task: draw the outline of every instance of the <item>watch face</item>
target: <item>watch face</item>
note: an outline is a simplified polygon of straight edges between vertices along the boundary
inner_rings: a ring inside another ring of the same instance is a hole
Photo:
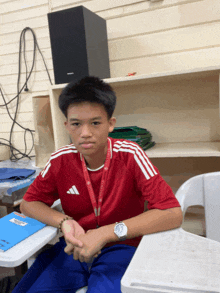
[[[115,233],[116,232],[118,236],[122,236],[123,235],[125,231],[124,230],[124,225],[120,223],[118,224],[117,224],[116,229]]]
[[[125,240],[127,236],[127,227],[123,222],[121,223],[117,223],[114,230],[115,234],[120,238],[118,239]]]

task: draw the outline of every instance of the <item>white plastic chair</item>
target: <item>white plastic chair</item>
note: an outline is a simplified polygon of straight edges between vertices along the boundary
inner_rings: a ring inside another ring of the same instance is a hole
[[[204,207],[205,213],[206,235],[207,238],[218,241],[220,242],[220,172],[212,172],[210,173],[202,174],[191,178],[184,183],[177,191],[176,196],[181,206],[184,216],[188,207],[195,205],[200,205]]]

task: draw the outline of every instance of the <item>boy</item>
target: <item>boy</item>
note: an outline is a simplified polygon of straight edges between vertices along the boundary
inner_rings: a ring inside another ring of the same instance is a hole
[[[67,118],[65,125],[73,143],[62,148],[52,154],[50,159],[44,169],[28,190],[21,205],[21,211],[26,215],[52,226],[60,228],[65,236],[53,248],[40,255],[13,292],[74,292],[81,287],[88,286],[88,293],[95,292],[120,292],[120,281],[143,235],[180,227],[182,220],[182,215],[180,206],[171,189],[162,178],[145,153],[137,144],[124,140],[108,138],[108,133],[113,131],[116,121],[113,115],[116,102],[116,95],[110,86],[99,79],[94,77],[87,77],[76,83],[70,83],[62,92],[59,98],[59,107]],[[59,197],[65,214],[54,211],[50,207]],[[144,201],[148,201],[148,211],[144,212]],[[86,263],[91,263],[90,267]]]

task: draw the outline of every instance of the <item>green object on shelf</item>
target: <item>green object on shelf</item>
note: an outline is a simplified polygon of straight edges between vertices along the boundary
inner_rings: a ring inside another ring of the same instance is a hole
[[[155,145],[155,142],[152,141],[152,136],[150,132],[147,129],[138,127],[136,126],[130,126],[126,127],[118,127],[114,128],[113,132],[109,133],[109,137],[121,139],[125,139],[130,141],[135,142],[141,147],[145,150]]]
[[[155,144],[155,142],[153,141],[146,144],[146,145],[142,147],[144,151],[145,150],[146,150],[154,146]]]
[[[142,138],[138,138],[140,137],[134,138],[127,138],[127,140],[135,142],[141,145],[145,145],[147,143],[151,141],[152,137],[153,136],[148,136],[150,137]]]
[[[109,133],[109,136],[115,138],[125,138],[129,137],[132,138],[136,138],[138,134],[139,135],[141,136],[144,135],[150,135],[150,134],[146,129],[135,126],[130,126],[128,127],[115,127],[113,131],[114,132]]]

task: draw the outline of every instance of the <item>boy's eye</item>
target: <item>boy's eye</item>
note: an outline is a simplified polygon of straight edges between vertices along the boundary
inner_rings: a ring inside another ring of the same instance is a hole
[[[79,126],[79,123],[75,122],[70,124],[72,125],[70,126]]]
[[[93,125],[99,125],[101,123],[97,121],[95,121],[94,120]]]

